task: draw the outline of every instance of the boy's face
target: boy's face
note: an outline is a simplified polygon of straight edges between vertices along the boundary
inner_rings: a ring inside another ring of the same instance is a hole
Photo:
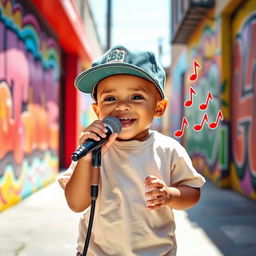
[[[114,75],[116,76],[111,76],[100,81],[97,88],[97,103],[93,103],[93,108],[99,119],[102,119],[108,116],[113,116],[119,119],[122,124],[122,130],[118,137],[119,140],[129,140],[134,139],[142,141],[148,137],[148,130],[153,120],[154,116],[160,117],[164,112],[167,104],[167,100],[161,99],[160,94],[154,84],[147,80],[142,78],[130,75]]]

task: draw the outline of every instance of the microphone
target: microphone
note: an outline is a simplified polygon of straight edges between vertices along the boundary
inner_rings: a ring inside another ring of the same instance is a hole
[[[77,161],[81,158],[83,157],[91,151],[92,151],[101,147],[108,139],[111,134],[116,133],[120,133],[122,128],[122,126],[121,122],[117,118],[110,116],[108,116],[102,120],[106,125],[107,123],[106,129],[108,130],[105,138],[99,137],[102,138],[98,141],[91,139],[86,140],[72,155],[72,159],[73,161]]]

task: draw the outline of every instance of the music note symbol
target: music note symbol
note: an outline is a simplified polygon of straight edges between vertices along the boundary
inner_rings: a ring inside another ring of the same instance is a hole
[[[184,131],[185,124],[188,128],[189,124],[186,118],[187,117],[183,117],[182,122],[181,129],[176,131],[174,134],[175,137],[181,137],[183,135]]]
[[[193,129],[196,131],[200,131],[202,128],[204,124],[204,122],[208,122],[208,117],[206,113],[205,113],[200,124],[197,124],[193,126]]]
[[[189,95],[189,100],[185,101],[184,106],[186,107],[190,107],[192,105],[193,101],[192,96],[193,98],[192,94],[197,95],[196,91],[191,87],[190,86]]]
[[[211,93],[212,92],[208,92],[207,99],[206,98],[206,103],[203,103],[198,107],[202,110],[206,110],[208,107],[209,100],[213,101],[211,100],[213,100],[213,97]]]
[[[216,118],[215,122],[211,122],[208,126],[209,128],[214,129],[218,126],[218,124],[219,120],[223,120],[224,118],[223,114],[221,110],[219,110]]]
[[[197,70],[196,69],[197,67],[200,68],[200,65],[194,60],[193,64],[194,62],[194,72],[190,77],[190,81],[195,81],[197,78]]]

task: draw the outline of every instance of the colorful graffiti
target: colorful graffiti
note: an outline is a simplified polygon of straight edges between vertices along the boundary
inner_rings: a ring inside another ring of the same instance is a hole
[[[185,85],[185,94],[187,95],[191,86],[198,94],[194,97],[192,106],[184,109],[184,116],[186,116],[190,126],[187,129],[184,142],[196,168],[205,175],[212,179],[215,183],[221,186],[227,186],[229,173],[228,172],[228,124],[226,121],[221,123],[216,129],[211,129],[205,124],[200,132],[193,130],[193,125],[199,124],[205,115],[209,118],[209,123],[215,121],[217,113],[223,106],[223,101],[227,106],[227,100],[222,100],[222,95],[226,89],[226,81],[223,82],[220,75],[221,65],[221,51],[220,40],[221,22],[219,17],[214,19],[210,18],[206,18],[199,32],[191,39],[188,50],[187,64],[191,68],[186,72]],[[194,72],[193,67],[193,60],[196,60],[200,65],[198,72],[198,79],[194,82],[189,81],[189,76]],[[210,91],[214,100],[210,102],[207,110],[202,111],[199,107],[205,100]]]
[[[55,39],[46,33],[36,16],[28,11],[26,6],[21,5],[18,1],[4,0],[0,0],[0,211],[4,210],[40,188],[54,179],[58,170],[58,144],[59,129],[58,120],[59,116],[58,103],[59,80],[60,74],[60,51]]]
[[[234,34],[233,45],[232,90],[232,125],[231,129],[232,133],[232,146],[231,144],[232,153],[231,176],[233,188],[250,197],[256,199],[256,144],[256,53],[255,49],[256,41],[256,7],[254,2],[254,12],[250,5],[253,5],[253,1],[249,1],[245,7],[237,14],[236,19],[233,24],[233,30]]]
[[[247,0],[234,11],[232,15],[226,15],[215,17],[212,10],[195,32],[188,44],[187,53],[186,65],[192,68],[186,71],[184,95],[188,95],[189,89],[192,87],[197,93],[193,100],[193,106],[185,109],[184,115],[187,119],[190,126],[186,128],[184,143],[187,148],[190,155],[196,168],[211,179],[218,185],[224,187],[229,186],[252,199],[256,199],[256,159],[254,158],[256,151],[256,74],[256,53],[255,49],[256,39],[256,5],[254,0]],[[209,122],[215,121],[214,120],[219,109],[221,109],[224,115],[224,121],[220,123],[217,129],[209,129],[207,125],[198,133],[192,129],[193,125],[199,123],[205,113],[209,116]],[[193,60],[195,60],[200,64],[199,77],[195,83],[189,81],[189,75],[193,73]],[[211,92],[214,100],[210,102],[207,111],[201,111],[199,107],[206,97],[208,92]],[[227,42],[232,42],[232,44],[227,44]]]

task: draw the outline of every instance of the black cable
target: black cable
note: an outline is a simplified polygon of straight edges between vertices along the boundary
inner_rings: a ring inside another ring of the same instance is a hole
[[[87,254],[87,252],[89,245],[91,234],[93,223],[94,218],[95,206],[96,200],[92,200],[91,203],[90,215],[88,228],[85,242],[84,246],[83,255],[84,256],[88,255]]]
[[[98,182],[97,180],[97,184],[92,184],[91,187],[91,205],[90,214],[87,232],[86,238],[83,251],[83,256],[86,256],[87,254],[88,249],[91,235],[93,223],[95,210],[96,200],[98,196],[98,192],[99,188]],[[100,148],[93,150],[92,159],[92,167],[97,168],[100,168],[101,164],[101,148]],[[98,170],[100,169],[96,169]],[[98,181],[98,178],[97,179]]]

